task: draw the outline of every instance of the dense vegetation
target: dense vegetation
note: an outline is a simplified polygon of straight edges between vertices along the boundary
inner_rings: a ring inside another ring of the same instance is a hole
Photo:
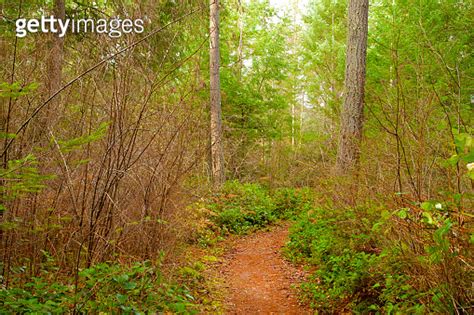
[[[131,266],[109,263],[101,263],[79,271],[76,278],[58,280],[56,274],[59,268],[49,256],[48,266],[42,266],[42,273],[29,282],[23,283],[21,287],[16,287],[16,282],[9,288],[1,291],[2,306],[0,306],[0,311],[5,314],[12,313],[26,313],[49,314],[67,313],[73,310],[80,313],[115,313],[134,314],[148,312],[191,312],[197,309],[193,297],[185,285],[171,282],[162,275],[160,270],[162,266],[159,262],[155,265],[150,262],[136,263]]]
[[[119,313],[132,314],[154,312],[195,313],[199,311],[212,311],[221,310],[220,305],[216,305],[202,296],[202,291],[210,288],[202,273],[206,268],[206,263],[217,261],[215,256],[192,257],[189,261],[181,262],[180,267],[173,272],[163,272],[172,266],[165,263],[163,254],[155,260],[130,263],[108,261],[80,270],[75,277],[70,278],[60,272],[60,266],[48,252],[43,252],[45,259],[40,268],[40,274],[30,278],[27,274],[27,266],[21,266],[14,270],[17,277],[11,282],[9,288],[2,289],[0,297],[3,303],[0,307],[0,313],[62,313],[74,310],[80,313]],[[209,248],[230,234],[243,234],[259,228],[265,227],[278,220],[293,217],[299,213],[312,207],[312,196],[308,189],[281,188],[272,192],[258,184],[242,184],[235,181],[226,183],[221,192],[202,201],[191,204],[187,209],[191,218],[189,225],[185,248],[196,245],[203,248]]]
[[[291,239],[287,246],[287,254],[289,258],[313,265],[318,269],[302,285],[303,296],[314,308],[331,312],[350,311],[358,312],[371,311],[390,314],[397,313],[407,314],[450,313],[469,308],[470,299],[469,284],[472,280],[464,276],[469,273],[469,267],[465,262],[465,258],[470,255],[468,236],[454,237],[463,234],[459,227],[433,207],[417,217],[410,215],[404,210],[390,212],[381,207],[368,206],[355,209],[315,209],[302,215],[292,229]],[[410,228],[416,228],[421,231],[414,232]],[[409,232],[417,234],[406,237]]]
[[[212,247],[232,235],[241,235],[283,220],[294,220],[285,254],[291,260],[306,267],[310,275],[301,286],[301,297],[317,311],[396,314],[419,313],[472,313],[473,304],[474,119],[473,110],[473,5],[470,1],[391,0],[370,1],[368,27],[363,128],[358,159],[353,173],[341,173],[334,169],[340,137],[347,49],[348,0],[311,0],[303,10],[296,0],[288,0],[285,11],[266,0],[220,0],[220,92],[222,96],[222,140],[226,182],[221,188],[211,184],[210,105],[209,1],[36,0],[0,1],[0,102],[1,106],[0,227],[0,313],[78,313],[217,312],[220,305],[214,305],[203,272],[213,260]],[[60,13],[69,19],[124,17],[144,19],[145,33],[124,33],[118,39],[95,33],[68,33],[62,41],[50,34],[35,33],[21,38],[15,36],[15,20]],[[207,258],[183,259],[194,246],[208,252]]]

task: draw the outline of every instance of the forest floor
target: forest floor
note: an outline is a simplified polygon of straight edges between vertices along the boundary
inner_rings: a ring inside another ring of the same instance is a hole
[[[221,266],[227,293],[224,305],[226,313],[231,314],[309,314],[308,309],[300,305],[296,296],[296,289],[292,287],[304,278],[304,272],[285,260],[282,256],[281,250],[287,240],[288,234],[288,224],[276,226],[267,231],[260,231],[238,239],[224,257],[226,262]]]

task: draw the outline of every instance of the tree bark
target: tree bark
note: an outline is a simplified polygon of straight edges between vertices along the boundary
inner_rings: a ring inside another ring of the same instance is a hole
[[[219,0],[210,0],[210,103],[211,111],[210,109],[211,123],[210,129],[211,151],[211,164],[212,180],[215,187],[221,186],[225,180],[223,146],[222,135],[221,100],[219,67],[220,63],[219,40]]]
[[[343,108],[341,115],[341,129],[337,156],[336,165],[336,173],[339,175],[349,175],[356,171],[358,167],[363,126],[364,92],[366,68],[366,58],[368,27],[368,0],[350,0],[348,12],[348,33],[345,78],[345,92]]]

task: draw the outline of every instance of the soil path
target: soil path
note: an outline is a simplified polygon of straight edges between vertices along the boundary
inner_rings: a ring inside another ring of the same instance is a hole
[[[281,249],[287,240],[288,232],[288,226],[278,226],[269,231],[262,231],[245,237],[239,240],[227,257],[227,263],[224,267],[225,282],[229,293],[226,302],[226,314],[309,314],[308,310],[300,306],[295,295],[295,290],[291,287],[292,283],[296,283],[303,277],[303,273],[287,262],[281,256]]]

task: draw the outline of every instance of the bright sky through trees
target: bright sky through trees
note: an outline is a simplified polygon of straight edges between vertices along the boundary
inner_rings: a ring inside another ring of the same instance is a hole
[[[304,11],[302,10],[306,7],[309,1],[307,0],[270,0],[270,3],[274,6],[278,8],[284,9],[292,7],[294,2],[296,2],[298,6],[300,11]]]

